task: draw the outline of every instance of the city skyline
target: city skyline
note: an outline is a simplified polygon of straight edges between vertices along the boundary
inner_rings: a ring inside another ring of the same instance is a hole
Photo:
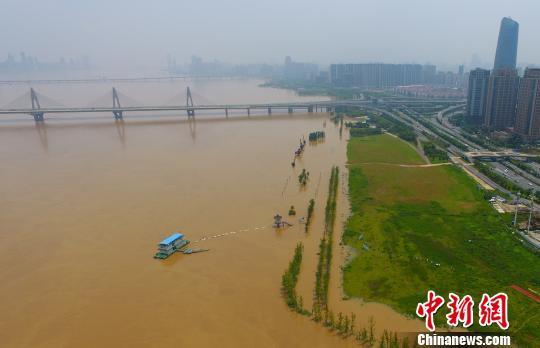
[[[396,1],[389,1],[358,4],[351,1],[339,1],[334,4],[306,2],[287,3],[278,1],[253,3],[239,0],[232,4],[221,4],[209,0],[189,5],[165,0],[158,8],[145,3],[118,1],[111,4],[100,1],[75,5],[65,0],[43,3],[32,3],[30,12],[25,2],[8,0],[4,5],[4,10],[0,16],[3,28],[0,35],[4,44],[0,50],[0,58],[23,51],[44,61],[58,61],[59,57],[88,56],[97,66],[122,68],[149,67],[163,67],[169,54],[181,62],[188,62],[192,55],[198,55],[210,61],[217,59],[222,62],[278,64],[289,54],[297,61],[328,65],[332,63],[432,63],[445,68],[464,64],[472,68],[493,62],[497,41],[497,31],[500,18],[509,16],[519,21],[524,34],[520,38],[520,51],[518,63],[540,64],[540,51],[536,44],[534,34],[539,28],[534,14],[540,10],[540,5],[533,1],[518,1],[511,4],[500,1],[479,1],[474,4],[464,1],[431,2],[418,0],[406,4]],[[43,26],[43,17],[56,25]],[[22,16],[28,20],[23,21],[15,20]]]

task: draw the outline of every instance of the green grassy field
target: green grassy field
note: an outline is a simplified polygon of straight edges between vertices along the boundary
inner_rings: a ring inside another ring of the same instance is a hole
[[[386,163],[409,164],[422,164],[424,163],[420,157],[409,145],[397,138],[387,134],[379,136],[373,136],[359,137],[350,142],[348,152],[348,161],[350,164],[373,163]]]
[[[540,257],[525,247],[512,233],[505,218],[496,213],[483,198],[483,193],[469,177],[455,166],[423,167],[403,167],[388,164],[417,164],[423,161],[407,143],[388,135],[351,138],[348,148],[350,197],[352,213],[343,236],[344,242],[358,250],[358,255],[344,268],[344,288],[347,295],[388,304],[405,314],[414,315],[417,303],[424,301],[428,290],[432,289],[447,299],[448,292],[472,295],[477,304],[483,292],[493,295],[500,291],[506,292],[510,299],[509,310],[510,330],[515,340],[528,347],[540,342],[540,305],[509,288],[513,284],[540,291]],[[445,325],[446,307],[437,314],[438,325]],[[483,328],[475,324],[472,331],[494,331],[496,327]],[[479,320],[475,312],[475,323]]]

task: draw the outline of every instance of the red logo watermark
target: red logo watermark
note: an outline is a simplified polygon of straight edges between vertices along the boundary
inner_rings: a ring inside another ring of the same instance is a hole
[[[508,313],[508,296],[504,293],[498,293],[492,296],[484,293],[478,307],[479,324],[482,326],[490,326],[496,323],[501,329],[505,330],[509,328]],[[461,298],[453,292],[448,295],[449,300],[447,304],[449,311],[446,317],[448,326],[458,326],[461,322],[464,328],[471,326],[474,321],[474,300],[470,295],[466,295]],[[427,301],[418,303],[416,310],[416,314],[421,318],[425,318],[425,322],[426,328],[430,331],[435,331],[434,316],[441,307],[443,307],[445,300],[442,296],[437,295],[434,291],[429,290],[427,296]]]
[[[473,318],[474,302],[471,296],[467,295],[460,299],[460,297],[453,293],[449,293],[449,301],[446,306],[451,310],[446,316],[448,325],[457,326],[461,322],[463,323],[463,327],[467,328],[473,324]]]
[[[483,294],[482,299],[479,305],[479,324],[482,326],[489,326],[495,323],[502,329],[504,330],[508,329],[509,325],[508,316],[507,309],[508,311],[508,296],[504,293],[499,293],[491,297],[487,294]]]
[[[440,307],[442,307],[445,301],[443,297],[436,295],[434,291],[430,290],[428,292],[428,297],[427,301],[423,303],[419,303],[416,310],[416,314],[421,318],[425,317],[426,323],[426,328],[431,331],[435,331],[434,317],[433,319],[434,314],[438,311]]]

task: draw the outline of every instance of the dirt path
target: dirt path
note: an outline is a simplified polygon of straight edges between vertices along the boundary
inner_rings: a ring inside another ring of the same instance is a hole
[[[474,180],[483,188],[486,190],[491,191],[495,190],[495,188],[473,173],[468,167],[473,166],[471,165],[473,164],[464,162],[461,158],[453,156],[451,159],[455,164],[459,166]]]
[[[538,303],[540,303],[540,296],[538,296],[524,289],[517,285],[511,285],[511,289],[512,288],[527,297]]]
[[[420,138],[421,137],[417,136],[416,141],[416,147],[415,149],[420,155],[427,164],[431,164],[431,162],[427,156],[425,155],[422,143],[421,144]]]
[[[421,168],[434,167],[447,165],[451,165],[453,164],[449,162],[430,164],[399,164],[395,163],[379,162],[355,162],[355,164],[366,165],[383,165],[394,166],[412,168]]]
[[[430,164],[431,163],[428,157],[424,154],[423,149],[417,136],[417,145],[415,146],[407,141],[404,140],[400,138],[396,135],[388,132],[384,132],[384,133],[389,135],[404,142],[405,143],[417,152],[422,159],[428,164]]]

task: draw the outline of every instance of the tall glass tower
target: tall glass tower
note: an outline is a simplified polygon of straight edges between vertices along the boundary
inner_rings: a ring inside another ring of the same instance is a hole
[[[479,124],[485,121],[487,103],[489,87],[490,74],[490,70],[486,70],[478,68],[470,71],[468,88],[467,109],[466,116],[470,123]]]
[[[516,65],[518,41],[519,23],[508,17],[504,17],[501,22],[494,65],[494,69],[515,69]]]

